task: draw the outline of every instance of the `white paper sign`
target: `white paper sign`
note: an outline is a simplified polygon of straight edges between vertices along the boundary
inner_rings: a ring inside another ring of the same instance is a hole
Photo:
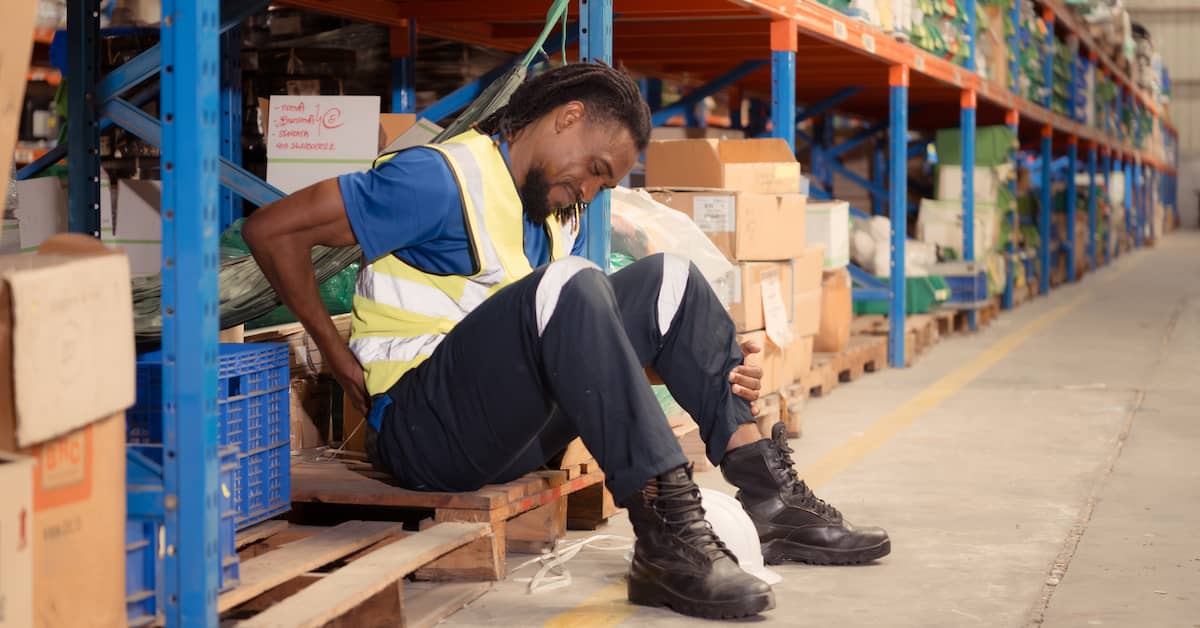
[[[380,128],[379,123],[380,98],[376,96],[272,96],[270,100],[268,148],[267,181],[287,194],[314,183],[343,174],[368,169],[378,153]]]
[[[767,335],[772,342],[781,348],[788,346],[792,340],[791,328],[788,322],[788,316],[782,296],[780,273],[776,268],[762,272],[761,287],[765,322]]]
[[[736,224],[736,210],[733,196],[696,196],[693,201],[693,219],[703,232],[710,233],[734,232]]]

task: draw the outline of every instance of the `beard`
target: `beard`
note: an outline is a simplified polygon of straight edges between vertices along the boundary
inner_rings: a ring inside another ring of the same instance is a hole
[[[561,224],[568,225],[577,222],[585,206],[581,203],[563,207],[552,207],[548,197],[552,186],[544,169],[538,165],[533,165],[527,173],[524,182],[519,189],[519,193],[527,220],[535,224],[543,224],[552,215],[556,216]]]

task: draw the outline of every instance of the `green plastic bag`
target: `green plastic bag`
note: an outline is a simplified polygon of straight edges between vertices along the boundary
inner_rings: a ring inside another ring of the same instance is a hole
[[[359,264],[353,263],[320,285],[319,290],[322,300],[332,316],[349,313],[352,308],[357,273]],[[238,257],[251,254],[242,236],[241,229],[245,219],[240,219],[221,234],[219,242],[221,259]],[[280,305],[266,315],[246,323],[246,327],[250,329],[297,322],[296,318],[286,306]]]

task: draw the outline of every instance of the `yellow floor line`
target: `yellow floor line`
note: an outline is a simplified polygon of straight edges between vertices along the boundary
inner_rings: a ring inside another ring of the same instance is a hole
[[[1078,307],[1093,291],[1088,291],[1047,312],[988,347],[969,362],[936,381],[870,426],[861,436],[845,442],[801,471],[800,475],[810,487],[819,487],[837,474],[860,460],[949,397],[961,390],[1033,336]],[[623,581],[602,587],[574,608],[550,619],[544,624],[546,628],[587,628],[618,625],[631,617],[639,609],[626,601],[626,585]],[[1138,263],[1128,263],[1100,280],[1096,285],[1109,283],[1135,267]],[[1145,258],[1140,257],[1130,262],[1139,262]]]

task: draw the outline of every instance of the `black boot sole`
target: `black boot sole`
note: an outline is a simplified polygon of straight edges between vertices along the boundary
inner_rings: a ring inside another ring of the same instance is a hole
[[[652,607],[666,607],[680,614],[710,619],[733,619],[753,616],[774,608],[775,604],[773,591],[740,599],[720,601],[696,600],[680,594],[661,585],[644,582],[637,582],[631,577],[628,581],[628,599],[633,604]]]
[[[806,545],[781,539],[777,539],[762,544],[764,563],[772,565],[779,565],[789,561],[817,565],[852,565],[868,563],[887,556],[890,552],[890,539],[870,547],[847,550]]]

